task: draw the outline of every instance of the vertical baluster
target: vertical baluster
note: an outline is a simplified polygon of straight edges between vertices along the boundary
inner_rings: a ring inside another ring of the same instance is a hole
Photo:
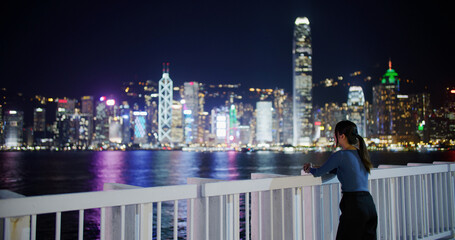
[[[120,207],[121,211],[121,217],[120,215],[121,219],[120,219],[121,221],[121,232],[120,239],[123,240],[125,239],[125,205],[121,205]]]
[[[61,234],[61,212],[56,212],[56,221],[55,238],[56,240],[60,240]]]
[[[312,236],[313,240],[316,240],[316,221],[316,217],[315,200],[315,187],[313,186],[311,186],[311,191],[312,211]]]
[[[295,188],[291,188],[292,194],[292,212],[292,229],[293,227],[292,234],[292,239],[296,239],[298,235],[296,233],[296,216],[297,218],[295,203],[296,202],[295,195]]]
[[[406,239],[407,232],[406,219],[406,206],[405,202],[406,198],[405,191],[405,178],[404,176],[400,178],[401,180],[401,214],[402,212],[401,217],[402,229],[402,233],[403,239]]]
[[[302,213],[302,239],[305,240],[305,202],[304,187],[302,187],[301,190],[301,197]],[[284,221],[283,223],[283,229],[284,227]],[[283,234],[283,238],[281,239],[285,239]]]
[[[450,228],[450,221],[449,221],[451,209],[451,204],[449,200],[450,198],[449,193],[451,192],[448,190],[449,186],[448,182],[449,180],[449,173],[445,173],[444,172],[442,181],[444,182],[443,193],[444,195],[443,200],[444,198],[444,203],[443,203],[445,207],[444,214],[444,227],[445,225],[444,231],[449,230]]]
[[[146,226],[145,228],[146,219],[145,204],[139,204],[139,221],[138,226],[139,224],[139,232],[138,230],[139,235],[139,239],[148,239],[147,237]]]
[[[174,240],[177,240],[178,236],[178,230],[177,232],[178,228],[178,200],[174,200],[174,218],[173,225],[174,223],[173,229],[174,233],[173,231]]]
[[[273,233],[274,235],[273,226],[273,190],[271,190],[269,191],[270,203],[269,209],[270,213],[270,235],[273,240]]]
[[[224,234],[223,227],[223,214],[224,216],[223,211],[223,196],[219,196],[219,216],[220,224],[219,228],[220,230],[220,234],[219,238],[220,240],[224,239],[223,232]]]
[[[36,238],[36,229],[37,231],[36,226],[37,217],[36,215],[32,215],[31,218],[31,240],[35,240]]]
[[[413,232],[412,223],[411,212],[413,208],[412,209],[411,202],[411,183],[410,185],[411,178],[412,177],[409,176],[405,177],[407,180],[406,189],[407,189],[406,193],[407,207],[407,214],[406,218],[407,226],[408,231],[407,232],[410,237],[411,240],[412,238],[412,230]],[[406,235],[404,239],[408,239]]]
[[[281,189],[280,191],[281,195],[281,239],[285,239],[285,233],[284,226],[285,228],[284,222],[285,218],[284,220],[284,193],[285,189]]]
[[[233,214],[233,218],[234,222],[233,227],[234,240],[239,240],[240,238],[240,211],[241,213],[240,206],[240,196],[239,194],[235,194],[232,196],[233,208],[232,207]]]
[[[259,216],[258,215],[259,233],[259,239],[262,239],[262,193],[260,190],[258,193],[258,209],[259,209],[258,214]]]
[[[424,182],[424,204],[424,225],[425,235],[426,237],[429,232],[429,207],[428,202],[429,202],[428,198],[429,194],[428,189],[428,174],[426,174],[423,176]]]
[[[190,227],[190,234],[189,238],[190,240],[194,240],[194,200],[192,197],[190,200],[190,218],[189,220],[191,229]]]
[[[101,224],[100,229],[100,239],[103,240],[105,239],[105,210],[107,210],[103,207],[102,209],[101,207],[101,211],[100,215],[101,213],[100,226]]]
[[[425,235],[425,209],[426,211],[425,206],[425,188],[423,184],[424,184],[424,175],[420,175],[419,178],[421,193],[420,191],[421,209],[421,214],[422,214],[420,223],[421,235],[422,239]]]
[[[156,225],[157,231],[156,229],[157,233],[157,238],[155,239],[161,239],[161,216],[162,206],[162,202],[157,202],[157,227]]]
[[[205,221],[206,225],[205,230],[206,236],[206,240],[209,240],[209,230],[210,226],[209,221],[209,197],[205,197],[205,204],[206,208],[205,215],[206,213],[205,217]]]
[[[445,216],[444,212],[448,210],[444,204],[444,198],[445,200],[444,193],[444,184],[443,177],[444,173],[438,173],[438,179],[439,185],[438,183],[439,202],[439,206],[441,206],[440,208],[436,208],[436,211],[440,211],[438,212],[439,218],[439,223],[437,231],[438,233],[443,232],[444,232],[444,218],[445,220],[444,214]]]
[[[386,197],[386,179],[382,179],[383,184],[382,186],[383,190],[382,193],[384,205],[383,213],[384,223],[384,237],[387,238],[388,238],[388,223],[391,221],[387,221],[388,217],[387,211],[388,207],[386,207],[390,204],[388,204],[388,200]]]
[[[78,234],[78,238],[79,240],[83,240],[84,226],[84,210],[82,209],[80,210],[79,211],[79,224],[78,229],[79,227]]]
[[[249,201],[250,199],[249,192],[245,193],[245,204],[246,220],[245,222],[246,236],[245,235],[246,240],[249,240],[250,238],[250,205]]]
[[[418,195],[417,188],[417,181],[418,177],[415,175],[413,175],[414,191],[414,204],[415,208],[414,209],[414,214],[415,238],[416,240],[419,236],[419,234],[420,228],[419,230],[418,220],[419,218],[418,213],[421,213],[422,209],[420,207],[420,210],[418,204],[417,200],[420,196]]]
[[[380,196],[379,191],[379,179],[375,179],[377,180],[374,180],[375,186],[375,192],[376,206],[378,218],[377,229],[377,235],[378,239],[381,239],[381,214],[380,216],[381,210],[381,205],[380,207],[381,202],[379,196]]]
[[[439,233],[439,229],[438,231],[439,225],[439,197],[438,199],[439,192],[439,188],[438,183],[439,185],[438,177],[438,173],[433,173],[435,174],[430,175],[430,180],[431,182],[429,195],[431,196],[431,205],[429,206],[435,206],[435,208],[431,207],[432,214],[433,224],[432,234]]]

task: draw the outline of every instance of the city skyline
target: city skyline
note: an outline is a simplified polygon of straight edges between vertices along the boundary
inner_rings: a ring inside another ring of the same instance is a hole
[[[215,5],[208,3],[151,3],[147,5],[115,3],[109,5],[81,3],[77,5],[57,2],[44,4],[8,2],[3,9],[1,27],[6,37],[2,40],[1,69],[2,86],[10,90],[32,94],[75,97],[85,95],[104,95],[118,93],[121,82],[151,80],[158,81],[161,74],[161,62],[170,62],[173,79],[177,86],[190,81],[204,82],[208,84],[227,83],[242,83],[245,87],[262,85],[266,88],[285,88],[289,93],[292,88],[292,28],[296,17],[307,16],[311,23],[313,46],[313,82],[319,82],[328,77],[347,76],[353,72],[360,71],[378,81],[391,57],[401,78],[415,80],[416,89],[423,89],[427,83],[440,83],[427,86],[434,103],[441,104],[438,92],[451,82],[449,60],[454,48],[450,45],[450,33],[454,31],[452,17],[443,3],[427,6],[388,2],[374,3],[352,2],[348,4],[336,2],[325,4],[314,2],[291,2],[275,5],[267,2],[258,6],[254,2],[242,3],[238,2]],[[316,92],[314,99],[316,103],[325,101],[323,95]]]

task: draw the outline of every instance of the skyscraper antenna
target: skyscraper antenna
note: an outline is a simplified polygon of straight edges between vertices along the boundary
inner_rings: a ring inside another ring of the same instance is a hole
[[[392,62],[390,57],[389,59],[389,70],[393,69],[392,68]]]
[[[169,73],[169,61],[167,64],[167,73]]]
[[[165,63],[163,61],[163,73],[165,73]]]

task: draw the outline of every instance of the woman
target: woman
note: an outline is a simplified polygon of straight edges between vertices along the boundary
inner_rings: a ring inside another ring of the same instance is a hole
[[[376,209],[372,197],[368,191],[368,175],[373,167],[363,138],[358,134],[356,125],[350,121],[340,121],[335,128],[335,140],[337,146],[341,146],[342,150],[332,154],[326,162],[320,168],[311,168],[309,163],[304,164],[304,171],[318,177],[329,172],[335,173],[341,183],[342,197],[340,204],[341,214],[336,239],[376,239],[377,217]],[[359,148],[355,147],[358,143]]]

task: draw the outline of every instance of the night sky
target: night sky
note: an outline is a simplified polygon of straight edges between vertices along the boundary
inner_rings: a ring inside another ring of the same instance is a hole
[[[379,77],[388,69],[388,59],[392,58],[393,66],[402,79],[411,79],[415,81],[415,92],[422,92],[427,85],[434,102],[438,105],[443,88],[455,82],[452,72],[455,53],[455,18],[448,1],[417,2],[379,1],[162,1],[146,1],[142,2],[116,1],[29,1],[12,0],[0,2],[1,49],[0,72],[1,86],[11,91],[57,97],[79,97],[83,95],[106,95],[119,92],[123,81],[160,80],[162,72],[162,62],[170,62],[170,75],[176,86],[188,81],[196,81],[206,83],[241,83],[246,87],[277,88],[292,89],[292,44],[293,26],[296,16],[307,16],[311,23],[313,51],[313,81],[318,82],[328,77],[345,76],[358,70],[373,77],[373,81],[379,82]],[[316,91],[315,101],[320,103],[326,100],[324,90]]]

